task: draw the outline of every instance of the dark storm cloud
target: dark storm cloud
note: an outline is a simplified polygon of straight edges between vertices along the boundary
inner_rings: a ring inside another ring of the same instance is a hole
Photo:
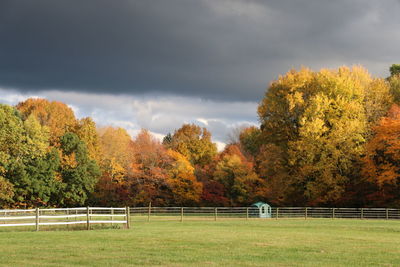
[[[35,91],[50,89],[83,91],[87,92],[132,94],[153,93],[192,96],[213,99],[259,101],[270,80],[291,68],[306,65],[316,68],[323,67],[334,67],[345,64],[363,64],[375,74],[384,75],[388,66],[399,58],[399,1],[357,1],[323,1],[319,0],[301,1],[202,0],[117,0],[65,0],[61,1],[25,0],[1,0],[0,5],[0,87],[16,88],[20,90]]]

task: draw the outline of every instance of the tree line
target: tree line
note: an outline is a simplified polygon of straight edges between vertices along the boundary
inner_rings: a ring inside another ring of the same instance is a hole
[[[391,75],[387,78],[374,78],[362,66],[346,67],[316,71],[305,68],[290,71],[271,82],[258,108],[260,127],[253,126],[237,130],[223,151],[218,152],[209,131],[194,124],[186,124],[165,136],[162,143],[143,128],[133,140],[125,129],[116,127],[98,127],[90,117],[77,119],[73,111],[65,103],[34,98],[28,99],[14,106],[0,105],[0,207],[11,207],[104,205],[109,206],[141,206],[151,204],[158,206],[245,206],[257,201],[266,201],[274,205],[313,206],[365,206],[400,207],[400,106],[400,65],[392,65],[390,69]]]

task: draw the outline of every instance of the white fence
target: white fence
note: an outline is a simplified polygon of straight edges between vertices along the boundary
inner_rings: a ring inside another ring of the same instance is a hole
[[[258,208],[252,207],[131,207],[130,210],[131,221],[138,221],[163,220],[208,220],[231,219],[251,219],[260,218]],[[400,220],[400,209],[386,208],[334,208],[312,207],[279,207],[272,208],[271,219],[295,218],[304,219],[315,218],[346,219],[375,219]]]
[[[173,220],[177,221],[192,220],[209,220],[238,219],[246,220],[253,219],[260,219],[259,209],[254,207],[129,207],[122,208],[104,207],[80,207],[76,208],[17,209],[7,210],[0,210],[0,227],[16,227],[21,226],[34,227],[38,232],[41,226],[64,225],[85,225],[85,228],[89,230],[92,224],[124,224],[128,229],[130,226],[130,221],[135,222],[157,220]],[[375,219],[400,220],[400,209],[386,208],[333,208],[311,207],[278,207],[272,209],[269,219],[275,219],[296,218],[303,219],[318,218],[341,219]]]
[[[89,230],[92,224],[125,224],[128,229],[129,227],[129,208],[94,207],[79,207],[77,208],[69,208],[23,209],[0,210],[0,227],[35,226],[36,231],[39,231],[40,226],[61,225],[75,225],[82,224],[86,225],[86,229]]]

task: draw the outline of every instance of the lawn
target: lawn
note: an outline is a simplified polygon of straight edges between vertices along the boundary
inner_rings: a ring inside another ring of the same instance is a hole
[[[163,222],[157,221],[136,223],[132,222],[131,229],[103,229],[87,231],[48,231],[38,232],[1,229],[0,236],[1,247],[0,252],[0,266],[127,266],[131,265],[148,266],[271,266],[400,266],[400,221],[349,220],[343,219],[334,220],[326,219],[303,220],[299,219],[283,219],[281,220],[241,220],[209,221]]]

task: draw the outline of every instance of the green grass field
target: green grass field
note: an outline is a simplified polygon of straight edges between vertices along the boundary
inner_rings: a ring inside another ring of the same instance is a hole
[[[251,220],[247,221],[231,220],[221,221],[153,222],[132,223],[130,230],[122,229],[105,229],[86,231],[49,231],[37,232],[6,229],[0,229],[0,266],[127,266],[131,265],[148,266],[299,266],[400,266],[400,221],[346,220],[314,219],[310,220],[292,219],[282,220]]]

